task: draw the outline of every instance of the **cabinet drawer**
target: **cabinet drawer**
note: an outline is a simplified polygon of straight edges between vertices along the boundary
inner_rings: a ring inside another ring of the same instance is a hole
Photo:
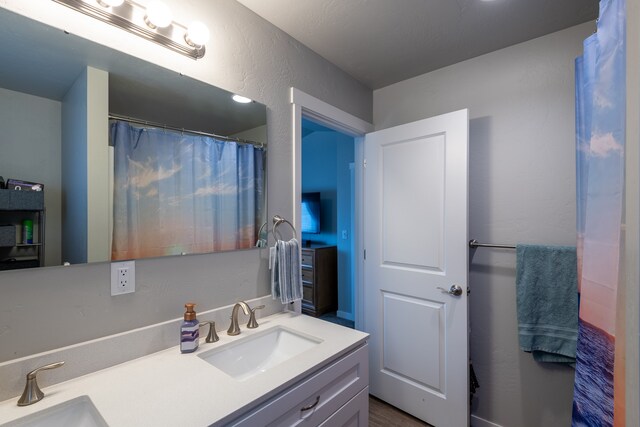
[[[312,304],[314,303],[313,292],[313,287],[311,286],[303,285],[303,301]]]
[[[248,414],[229,424],[235,426],[279,426],[318,425],[335,413],[358,393],[368,385],[368,349],[366,344],[327,367],[322,369]]]
[[[369,387],[365,387],[357,396],[353,398],[345,405],[320,425],[320,427],[368,427],[369,415]]]
[[[313,270],[302,268],[302,278],[303,282],[311,283],[311,285],[314,281],[313,275],[314,277]]]
[[[302,250],[301,257],[301,264],[305,266],[313,267],[314,264],[313,259],[314,261],[313,253],[311,252],[306,251]]]

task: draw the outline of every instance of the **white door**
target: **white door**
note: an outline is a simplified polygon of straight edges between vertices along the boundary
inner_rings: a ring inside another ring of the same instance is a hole
[[[467,265],[468,259],[467,233],[468,201],[468,109],[451,113],[367,134],[365,140],[364,240],[366,253],[364,279],[364,330],[370,333],[370,392],[381,399],[437,427],[462,427],[469,424]]]

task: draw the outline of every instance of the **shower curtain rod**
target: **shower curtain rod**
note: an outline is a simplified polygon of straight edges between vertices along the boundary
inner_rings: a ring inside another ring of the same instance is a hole
[[[516,245],[498,244],[490,244],[480,243],[475,239],[473,239],[469,241],[469,247],[474,249],[478,247],[486,247],[497,248],[512,249],[516,249]]]
[[[175,131],[197,135],[210,137],[225,140],[237,142],[244,144],[248,144],[256,146],[259,148],[266,148],[266,143],[225,136],[199,131],[186,129],[153,122],[145,120],[109,113],[108,118],[115,120],[124,121],[130,123],[154,127],[157,128]]]

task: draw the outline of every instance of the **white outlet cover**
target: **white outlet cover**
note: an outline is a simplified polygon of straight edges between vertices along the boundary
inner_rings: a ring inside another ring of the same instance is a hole
[[[121,262],[115,262],[111,263],[111,295],[113,296],[131,293],[135,293],[135,261],[125,261]],[[127,286],[120,286],[119,275],[120,269],[126,269],[128,273]]]

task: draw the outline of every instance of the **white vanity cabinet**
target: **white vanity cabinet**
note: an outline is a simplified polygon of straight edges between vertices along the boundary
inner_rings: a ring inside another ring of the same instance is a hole
[[[308,376],[264,403],[229,422],[224,420],[213,425],[224,425],[248,427],[263,426],[295,426],[299,425],[310,426],[366,426],[368,421],[368,350],[366,343]]]
[[[367,386],[338,411],[321,424],[321,427],[368,427],[368,423],[369,413],[368,409],[369,397],[369,387]]]

